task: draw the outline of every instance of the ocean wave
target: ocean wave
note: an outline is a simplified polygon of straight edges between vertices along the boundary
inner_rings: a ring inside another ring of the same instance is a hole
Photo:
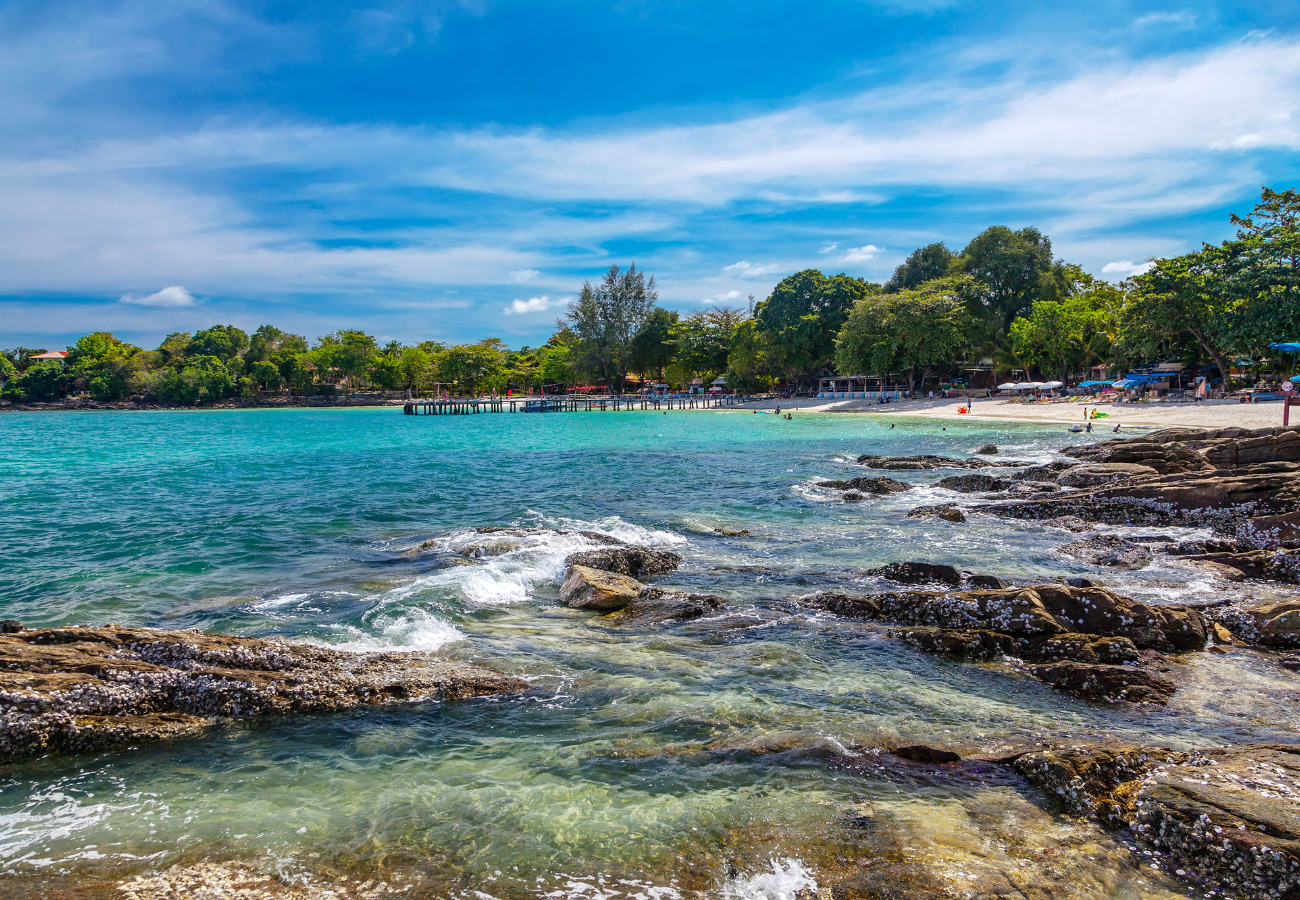
[[[775,859],[771,860],[771,871],[761,872],[748,877],[738,876],[729,879],[723,889],[723,896],[729,900],[795,900],[803,892],[816,893],[818,885],[812,873],[800,860],[792,858]]]
[[[336,634],[345,639],[321,642],[334,649],[356,652],[382,652],[389,651],[434,652],[449,644],[462,640],[467,636],[450,622],[420,608],[412,607],[393,613],[382,611],[365,623],[365,628],[349,625],[336,625]]]

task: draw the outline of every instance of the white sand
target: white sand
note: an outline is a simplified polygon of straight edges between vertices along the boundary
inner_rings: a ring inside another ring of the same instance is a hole
[[[1094,404],[1075,400],[1021,403],[979,398],[974,400],[925,400],[903,401],[882,405],[867,400],[792,400],[755,402],[740,408],[771,409],[778,406],[783,412],[850,412],[883,416],[906,416],[962,420],[1002,420],[1084,424],[1084,407],[1092,409]],[[1244,404],[1223,399],[1202,404],[1175,403],[1117,404],[1112,402],[1095,405],[1107,417],[1093,420],[1094,432],[1111,431],[1116,424],[1144,429],[1175,426],[1264,428],[1282,425],[1282,402]],[[1300,405],[1291,408],[1291,425],[1300,425]],[[969,402],[971,411],[964,415],[957,411]]]

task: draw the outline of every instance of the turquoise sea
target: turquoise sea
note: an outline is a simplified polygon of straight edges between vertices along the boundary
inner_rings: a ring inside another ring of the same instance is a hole
[[[1175,559],[1138,572],[1098,571],[1053,549],[1073,538],[1052,528],[973,515],[966,524],[904,517],[913,506],[962,499],[933,485],[948,472],[901,473],[916,490],[850,504],[811,482],[865,473],[851,462],[861,453],[966,455],[991,440],[1005,458],[1043,462],[1068,443],[1101,438],[1048,427],[797,412],[793,421],[734,410],[410,417],[388,409],[13,414],[0,416],[0,614],[32,626],[107,622],[282,637],[355,649],[414,649],[486,665],[530,680],[525,696],[242,723],[200,740],[121,753],[36,761],[0,770],[0,872],[12,887],[68,877],[96,882],[201,859],[234,859],[302,882],[382,878],[403,896],[591,898],[786,897],[845,879],[872,858],[917,860],[954,885],[1012,872],[1027,883],[1069,876],[1058,897],[1185,897],[1184,889],[1091,825],[1052,814],[1030,787],[995,765],[949,774],[935,767],[897,765],[873,748],[923,742],[975,753],[1036,740],[1114,738],[1184,747],[1293,737],[1300,719],[1282,672],[1249,654],[1200,654],[1179,663],[1180,691],[1167,709],[1103,705],[1068,698],[1002,665],[968,665],[923,654],[876,628],[803,609],[796,599],[818,590],[869,591],[885,584],[862,573],[885,562],[916,558],[1013,578],[1087,575],[1147,602],[1207,601],[1237,590]],[[664,626],[623,626],[556,604],[565,555],[591,546],[581,529],[680,552],[684,566],[660,584],[726,596],[730,605],[713,618]],[[502,526],[533,531],[506,538],[473,530]],[[429,539],[439,552],[402,556]]]

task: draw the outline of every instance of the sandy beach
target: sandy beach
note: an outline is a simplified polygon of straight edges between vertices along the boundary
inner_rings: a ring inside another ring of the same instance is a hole
[[[865,400],[807,400],[761,401],[743,405],[747,409],[771,409],[779,406],[783,411],[858,413],[883,416],[905,416],[962,420],[972,419],[1083,424],[1084,408],[1093,409],[1093,404],[1075,400],[1029,403],[1010,402],[1000,398],[978,398],[974,400],[907,400],[885,405]],[[1282,403],[1241,404],[1235,401],[1219,400],[1197,405],[1191,403],[1097,404],[1097,408],[1108,416],[1094,421],[1094,430],[1112,430],[1116,424],[1126,427],[1155,428],[1182,426],[1217,428],[1226,427],[1261,428],[1282,425]],[[1292,409],[1292,424],[1300,424],[1300,409]],[[970,403],[970,413],[959,413],[958,409]]]

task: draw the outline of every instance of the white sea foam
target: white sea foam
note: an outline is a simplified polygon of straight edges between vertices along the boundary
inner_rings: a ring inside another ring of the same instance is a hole
[[[738,876],[728,881],[723,890],[723,896],[731,900],[794,900],[804,892],[815,893],[818,886],[815,878],[799,859],[771,859],[772,871],[759,873],[748,877]]]
[[[339,631],[351,639],[328,642],[332,648],[358,652],[404,651],[419,652],[433,652],[447,645],[464,639],[465,635],[451,623],[419,608],[409,607],[392,614],[382,612],[367,623],[370,631],[351,626],[342,626]]]

